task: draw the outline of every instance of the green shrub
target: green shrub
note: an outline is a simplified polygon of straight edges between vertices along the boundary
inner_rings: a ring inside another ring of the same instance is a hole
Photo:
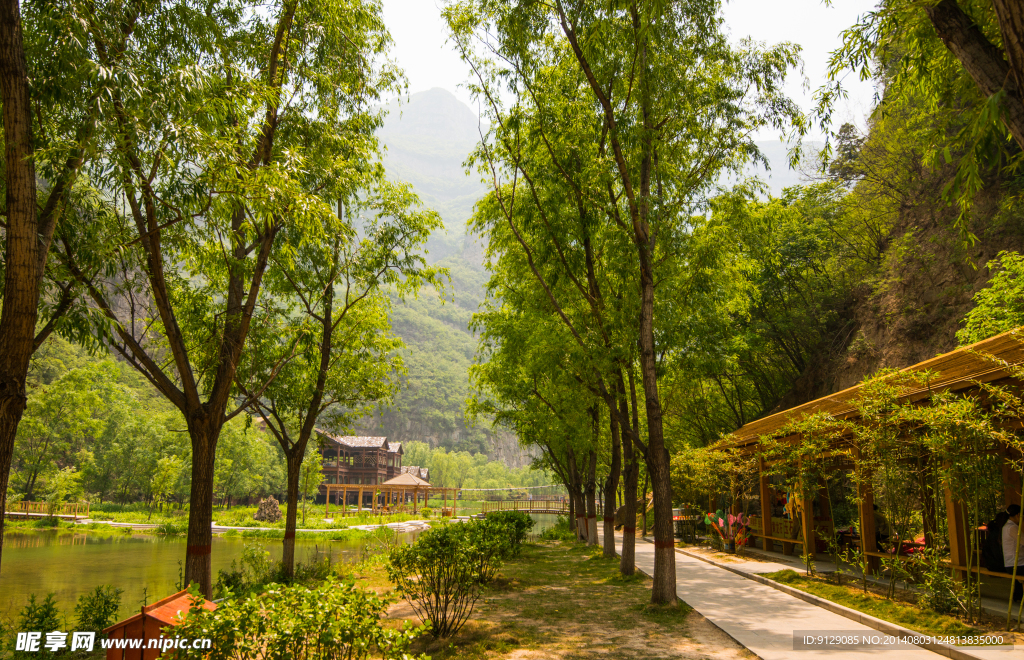
[[[433,512],[433,510],[429,507],[424,507],[420,510],[420,514],[421,514],[423,518],[430,518]]]
[[[123,590],[109,585],[97,586],[94,590],[80,596],[74,610],[77,621],[76,630],[83,631],[90,631],[98,633],[115,622],[120,607]]]
[[[219,570],[214,592],[220,597],[233,596],[240,596],[260,590],[264,586],[281,580],[281,563],[270,560],[270,554],[260,543],[246,543],[243,547],[241,561],[233,560],[230,570]]]
[[[570,522],[567,516],[558,515],[555,525],[554,525],[542,531],[539,537],[543,540],[566,541],[575,541],[576,535]]]
[[[918,604],[938,613],[947,614],[954,612],[958,607],[958,602],[955,590],[956,586],[952,577],[950,569],[937,549],[928,548],[923,551],[914,555],[912,560],[915,568],[920,572],[920,586],[922,592],[918,599]]]
[[[435,638],[448,637],[456,633],[468,619],[480,594],[480,552],[476,546],[467,542],[467,531],[462,524],[449,524],[424,532],[413,545],[396,547],[389,553],[386,568],[390,580],[423,620],[430,626],[430,632]]]
[[[511,535],[511,556],[518,556],[521,550],[521,546],[528,536],[529,531],[533,529],[535,522],[530,515],[522,512],[512,511],[504,511],[491,514],[487,517],[487,521],[495,524],[504,527],[507,533]]]
[[[315,588],[299,585],[271,589],[262,595],[223,601],[214,612],[195,607],[173,633],[187,638],[211,638],[215,642],[212,649],[181,649],[176,657],[200,660],[364,660],[371,657],[386,660],[413,660],[407,652],[410,643],[424,628],[407,628],[400,630],[382,625],[382,619],[394,599],[363,590],[350,583],[331,578]]]
[[[29,601],[19,614],[18,626],[15,632],[28,631],[44,632],[57,631],[64,629],[63,618],[57,608],[54,593],[49,593],[43,601],[38,603],[35,594],[29,595]],[[10,642],[11,657],[18,660],[38,657],[42,653],[36,652],[15,651],[16,637],[8,638]]]
[[[156,527],[154,530],[156,534],[173,535],[179,536],[187,534],[187,523],[182,523],[164,522]]]
[[[475,520],[460,524],[455,529],[455,533],[460,534],[472,560],[476,566],[477,579],[482,583],[488,583],[494,578],[504,559],[512,555],[513,551],[512,532],[509,525],[495,521],[485,520]]]

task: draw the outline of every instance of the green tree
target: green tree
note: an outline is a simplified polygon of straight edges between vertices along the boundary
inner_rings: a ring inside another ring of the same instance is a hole
[[[159,504],[161,508],[173,491],[175,484],[179,480],[183,465],[181,459],[176,456],[166,456],[157,460],[157,465],[150,482],[150,490],[151,500],[147,520],[151,518],[154,505]]]
[[[836,101],[844,95],[841,82],[847,70],[856,70],[862,80],[874,77],[884,81],[884,93],[875,115],[917,115],[932,118],[916,128],[915,139],[922,145],[927,165],[939,168],[956,160],[957,172],[943,194],[961,205],[960,230],[969,236],[967,224],[974,196],[984,187],[985,172],[1000,170],[1012,173],[1020,166],[1024,139],[1024,6],[1013,0],[945,0],[923,3],[912,0],[888,0],[871,12],[865,12],[854,26],[844,32],[842,46],[834,51],[829,62],[829,83],[818,91],[818,115],[823,127],[828,127]]]
[[[26,414],[19,428],[17,459],[15,467],[21,482],[20,487],[25,499],[30,501],[36,496],[38,480],[62,468],[71,467],[78,454],[83,448],[87,437],[98,435],[104,426],[99,417],[102,400],[97,392],[96,383],[112,375],[112,365],[101,365],[70,370],[30,399]]]
[[[1016,329],[1024,325],[1024,256],[1011,252],[1002,252],[986,266],[994,273],[987,287],[977,292],[974,297],[975,306],[963,319],[964,327],[957,332],[957,338],[961,346],[978,342],[1000,333]]]
[[[58,231],[70,214],[83,166],[95,155],[99,129],[113,108],[109,101],[112,80],[135,73],[126,54],[127,44],[133,39],[145,50],[152,42],[149,35],[135,36],[140,17],[155,10],[156,5],[138,2],[30,4],[23,15],[19,0],[6,0],[0,8],[0,103],[3,107],[5,162],[3,181],[4,211],[0,273],[3,284],[0,300],[0,509],[5,510],[10,471],[19,424],[27,404],[26,380],[32,354],[59,325],[63,334],[82,334],[82,324],[68,323],[66,317],[78,292],[66,272],[54,272],[48,256]],[[0,519],[0,553],[4,526]]]
[[[717,2],[527,3],[504,4],[467,0],[447,8],[446,15],[456,43],[478,77],[474,91],[489,107],[491,135],[480,151],[483,168],[492,182],[496,204],[495,221],[507,222],[551,300],[553,310],[571,329],[581,348],[589,344],[573,326],[567,311],[571,304],[599,307],[592,280],[577,276],[586,260],[587,231],[577,230],[567,236],[555,222],[554,206],[568,207],[583,226],[601,221],[611,225],[608,241],[630,257],[617,265],[624,278],[635,282],[632,327],[638,349],[637,361],[645,411],[646,438],[642,440],[605,385],[606,407],[644,455],[655,493],[655,603],[675,603],[675,559],[672,551],[671,486],[658,377],[659,346],[655,338],[672,319],[669,315],[655,331],[655,288],[674,302],[672,278],[682,267],[690,219],[720,171],[758,157],[749,135],[763,126],[803,128],[799,111],[780,91],[787,69],[797,63],[796,48],[786,45],[763,51],[749,44],[739,49],[730,46],[720,28]],[[540,246],[526,241],[520,230],[534,222],[552,257],[564,263],[559,275],[574,280],[574,300],[559,299],[535,262]],[[514,101],[506,111],[500,106],[500,88],[513,90]],[[550,163],[551,177],[533,167]]]
[[[82,495],[81,484],[81,477],[76,468],[68,466],[59,470],[52,476],[47,485],[47,496],[48,512],[52,516],[57,512],[61,504],[70,499],[77,499]]]
[[[112,94],[117,112],[103,127],[106,151],[102,166],[91,171],[120,207],[104,221],[60,236],[60,260],[85,290],[87,301],[101,321],[96,328],[101,341],[144,375],[183,415],[191,443],[191,484],[185,578],[211,596],[210,557],[216,447],[223,426],[252,402],[236,395],[236,375],[253,323],[277,312],[263,288],[279,236],[286,231],[302,236],[310,245],[334,239],[323,232],[332,210],[324,198],[379,166],[373,133],[380,120],[374,105],[385,90],[395,90],[398,74],[383,57],[390,43],[377,3],[354,0],[315,2],[284,0],[273,4],[225,3],[161,13],[172,23],[155,27],[160,43],[131,51],[145,69],[137,78],[116,79]]]
[[[301,232],[285,232],[272,259],[276,266],[271,284],[283,309],[257,330],[253,349],[238,379],[253,411],[260,415],[286,455],[288,490],[283,564],[288,575],[294,567],[294,534],[299,487],[299,471],[318,423],[333,429],[344,429],[376,405],[382,405],[392,398],[401,361],[397,353],[402,344],[390,333],[387,288],[401,297],[417,293],[423,282],[440,286],[440,271],[427,265],[419,250],[441,222],[434,212],[416,210],[417,201],[407,188],[367,177],[363,200],[350,200],[347,217],[340,201],[337,216],[326,216],[324,233],[334,238],[321,244],[309,244]],[[271,384],[258,395],[263,382]],[[359,217],[364,209],[370,217]]]

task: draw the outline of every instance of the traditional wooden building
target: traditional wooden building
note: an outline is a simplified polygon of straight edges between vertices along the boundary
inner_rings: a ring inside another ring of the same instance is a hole
[[[402,459],[403,451],[400,443],[392,443],[385,437],[347,436],[335,436],[319,429],[320,447],[323,459],[322,468],[324,483],[320,488],[320,495],[327,496],[326,484],[380,485],[402,473]]]
[[[425,482],[429,482],[429,471],[427,467],[413,466],[401,466],[400,474],[409,474]]]

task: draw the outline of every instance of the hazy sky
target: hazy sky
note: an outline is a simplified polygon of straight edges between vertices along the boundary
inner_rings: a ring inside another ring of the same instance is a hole
[[[825,7],[820,0],[731,0],[725,5],[724,12],[727,27],[733,40],[749,37],[768,43],[791,41],[803,46],[804,76],[809,80],[809,89],[804,89],[803,80],[797,71],[791,74],[789,92],[806,110],[811,108],[813,91],[824,81],[826,61],[830,52],[839,46],[839,33],[854,23],[859,15],[871,10],[876,4],[875,0],[835,0],[832,7]],[[446,31],[438,9],[443,0],[383,0],[386,21],[396,43],[394,55],[406,73],[412,93],[436,87],[445,88],[466,102],[470,102],[469,94],[458,86],[467,78],[467,70],[446,40]],[[860,83],[852,73],[846,79],[850,100],[836,115],[838,121],[854,121],[863,127],[863,118],[871,106],[874,91],[870,83]]]

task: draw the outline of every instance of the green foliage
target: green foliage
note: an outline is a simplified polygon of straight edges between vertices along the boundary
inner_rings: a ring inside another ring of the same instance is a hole
[[[70,499],[76,500],[82,495],[81,478],[75,467],[70,466],[61,469],[52,476],[47,486],[47,495],[46,499],[48,511],[51,516],[57,512],[61,504]]]
[[[262,590],[264,586],[280,580],[280,564],[270,559],[270,554],[258,541],[244,544],[240,560],[233,560],[230,570],[219,570],[215,590],[219,597],[231,595],[238,596],[253,594]]]
[[[480,547],[467,543],[467,536],[462,524],[447,524],[432,529],[420,535],[415,543],[393,549],[388,556],[386,567],[389,579],[395,586],[399,594],[406,598],[419,615],[429,626],[431,634],[437,639],[453,636],[467,621],[480,594],[481,580],[480,568],[488,569]]]
[[[49,593],[41,602],[37,602],[36,594],[30,594],[28,602],[19,614],[16,631],[30,631],[45,632],[62,630],[64,621],[56,605],[55,594]],[[13,635],[8,641],[12,657],[18,660],[37,657],[38,653],[15,651],[15,640]]]
[[[907,138],[919,148],[925,165],[938,169],[955,162],[956,173],[943,192],[947,199],[960,205],[959,228],[966,237],[970,237],[968,224],[975,195],[985,186],[985,179],[992,171],[1014,174],[1021,162],[1021,150],[1016,147],[1000,117],[1003,91],[989,95],[981,90],[965,66],[940,38],[927,13],[914,0],[893,0],[861,15],[855,25],[843,32],[843,44],[832,53],[829,63],[829,81],[818,93],[818,116],[827,127],[837,100],[842,97],[842,81],[848,69],[857,71],[862,80],[873,77],[884,83],[884,91],[875,116],[919,117],[920,121],[908,122]],[[1002,59],[1000,30],[995,10],[990,2],[970,0],[957,2],[957,9],[965,12],[968,20],[997,58]]]
[[[575,541],[577,536],[572,524],[567,516],[563,516],[559,515],[555,524],[547,528],[541,532],[540,537],[542,540],[563,541]]]
[[[914,568],[921,576],[920,582],[921,594],[918,601],[921,606],[942,614],[948,614],[956,611],[958,606],[956,588],[952,574],[941,553],[936,548],[926,548],[923,552],[914,553],[913,558]]]
[[[211,638],[215,641],[212,649],[190,649],[181,651],[181,657],[208,660],[362,660],[372,658],[384,660],[406,660],[408,645],[422,629],[399,629],[384,626],[383,618],[393,600],[332,578],[315,587],[297,585],[271,588],[264,593],[243,598],[231,598],[219,604],[215,612],[195,607],[174,631],[184,637]]]
[[[513,511],[500,511],[488,515],[486,521],[495,527],[495,533],[510,538],[511,544],[509,556],[518,556],[530,530],[534,527],[535,522],[529,514]]]
[[[110,585],[96,586],[96,588],[80,596],[74,610],[76,619],[76,630],[83,631],[92,631],[98,633],[117,621],[117,616],[120,609],[123,590]]]
[[[1024,326],[1024,256],[1013,252],[1002,252],[986,266],[993,274],[988,287],[977,292],[974,297],[975,306],[963,319],[964,327],[956,333],[960,345],[968,345],[988,338],[994,335]]]

